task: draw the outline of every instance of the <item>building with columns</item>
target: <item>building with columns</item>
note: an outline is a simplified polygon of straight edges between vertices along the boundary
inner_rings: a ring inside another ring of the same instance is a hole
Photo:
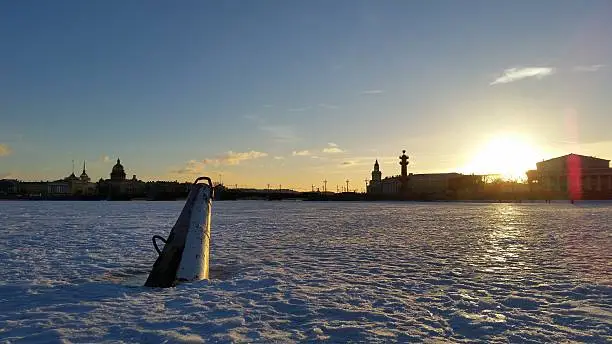
[[[535,193],[539,193],[550,198],[565,197],[572,199],[608,199],[612,198],[612,168],[610,168],[610,160],[575,154],[572,153],[567,155],[543,161],[536,164],[536,170],[531,170],[527,172],[528,182],[531,191]]]
[[[83,163],[83,169],[81,174],[78,178],[74,172],[74,162],[73,165],[73,170],[71,174],[65,178],[47,183],[47,195],[53,197],[76,196],[91,196],[96,194],[96,184],[92,183],[86,172],[85,160]]]

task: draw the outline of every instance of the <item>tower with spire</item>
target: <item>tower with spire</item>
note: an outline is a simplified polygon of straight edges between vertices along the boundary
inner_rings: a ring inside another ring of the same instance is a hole
[[[380,182],[382,178],[382,175],[379,168],[379,164],[377,160],[376,160],[374,164],[374,168],[371,174],[372,176],[371,182]]]
[[[371,173],[372,178],[371,179],[368,186],[366,191],[369,193],[380,193],[382,190],[382,174],[380,170],[379,164],[377,159],[376,159],[373,170]]]
[[[88,183],[90,182],[90,177],[87,175],[86,170],[86,162],[84,159],[83,164],[83,169],[81,174],[79,178],[81,182]]]

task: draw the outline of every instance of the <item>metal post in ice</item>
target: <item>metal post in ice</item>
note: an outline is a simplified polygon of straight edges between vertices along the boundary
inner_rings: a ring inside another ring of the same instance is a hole
[[[205,279],[209,277],[211,205],[214,193],[211,180],[207,177],[201,177],[196,179],[189,193],[185,206],[166,240],[157,235],[153,237],[153,244],[159,255],[146,281],[144,286],[155,287],[170,287],[181,281],[191,281]],[[161,251],[157,246],[157,238],[165,243]],[[197,184],[201,180],[207,180],[209,184]]]
[[[185,246],[183,252],[177,275],[178,281],[192,281],[208,279],[209,275],[210,230],[211,216],[211,194],[212,190],[209,188],[201,188],[198,193],[192,209],[189,226],[185,242]]]

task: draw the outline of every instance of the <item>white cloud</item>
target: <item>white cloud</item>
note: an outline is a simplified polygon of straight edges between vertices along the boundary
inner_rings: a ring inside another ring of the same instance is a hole
[[[361,94],[367,95],[380,94],[384,93],[386,91],[378,89],[377,89],[374,89],[370,90],[366,90],[361,92]]]
[[[307,150],[303,150],[301,151],[293,151],[292,155],[295,156],[309,156],[312,154]]]
[[[328,147],[323,148],[323,153],[330,153],[328,154],[341,153],[345,151],[341,149],[340,149],[336,143],[330,142],[329,144],[328,142]]]
[[[105,163],[107,163],[111,162],[111,158],[107,155],[102,155],[104,156],[101,156],[100,160]]]
[[[172,173],[189,175],[200,174],[204,171],[205,165],[202,161],[192,160],[191,160],[187,162],[188,163],[184,167],[177,169],[171,171]]]
[[[326,153],[332,154],[336,153],[340,153],[345,152],[341,149],[336,147],[327,147],[323,149],[323,152]]]
[[[186,166],[172,171],[173,173],[180,174],[198,174],[203,172],[207,166],[232,165],[238,165],[244,161],[262,158],[268,156],[268,153],[255,151],[252,150],[247,152],[237,152],[229,151],[214,158],[208,158],[201,160],[197,160],[193,159],[187,162]]]
[[[309,109],[308,107],[299,107],[295,108],[289,108],[288,111],[293,112],[301,112],[305,111]]]
[[[229,151],[225,153],[220,155],[213,159],[205,159],[202,161],[206,164],[223,165],[237,165],[243,161],[256,159],[268,156],[268,154],[264,152],[260,152],[251,150],[247,152],[237,152]]]
[[[8,145],[4,144],[0,144],[0,157],[5,156],[7,156],[11,154],[12,152],[12,150]]]
[[[577,66],[573,68],[574,71],[579,72],[595,72],[601,70],[601,69],[606,67],[606,65],[601,64],[598,64],[594,65],[587,65]]]
[[[276,160],[283,160],[286,159],[282,156],[274,156],[273,159]]]
[[[534,77],[538,79],[554,74],[555,69],[550,67],[528,67],[524,68],[510,68],[505,70],[502,75],[496,78],[490,85],[502,84],[520,80],[522,79]]]

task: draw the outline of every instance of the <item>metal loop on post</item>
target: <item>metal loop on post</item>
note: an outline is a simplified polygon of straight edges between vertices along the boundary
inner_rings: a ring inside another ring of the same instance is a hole
[[[211,198],[214,198],[214,189],[211,178],[210,177],[202,176],[200,177],[199,177],[194,181],[193,185],[196,185],[199,181],[204,180],[208,181],[208,184],[211,190],[210,195]]]
[[[165,245],[167,243],[165,239],[162,237],[158,235],[154,235],[152,238],[153,243],[154,247],[158,254],[159,255],[161,255],[161,251],[157,245],[156,239],[158,239],[162,241]]]
[[[204,180],[208,181],[208,183],[211,188],[213,187],[211,178],[210,177],[202,176],[203,177],[198,177],[194,182],[193,184],[197,184],[199,181]]]

